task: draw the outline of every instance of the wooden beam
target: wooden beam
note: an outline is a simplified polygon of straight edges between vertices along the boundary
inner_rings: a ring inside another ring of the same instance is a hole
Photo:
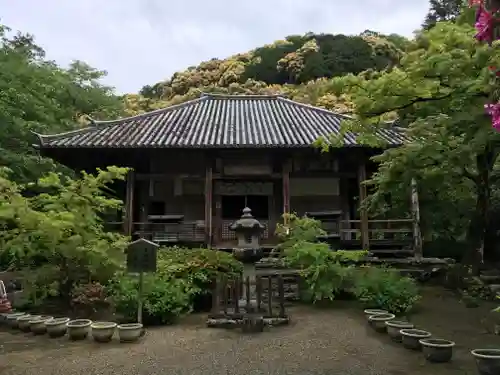
[[[422,239],[420,225],[420,216],[419,205],[418,188],[417,183],[415,178],[412,178],[411,183],[411,202],[413,225],[413,234],[415,257],[418,258],[423,258],[423,252]]]
[[[366,209],[362,209],[361,206],[364,201],[367,197],[367,191],[366,186],[363,182],[367,180],[366,171],[366,167],[364,159],[358,166],[358,177],[359,191],[360,219],[360,223],[362,246],[363,250],[369,250],[369,226],[368,215]]]
[[[283,164],[282,171],[282,182],[283,208],[283,214],[287,214],[290,213],[290,180],[291,160],[285,160]],[[286,226],[288,223],[286,219],[285,218],[284,223]]]
[[[212,209],[213,187],[213,169],[210,160],[206,168],[205,183],[205,233],[207,246],[210,248],[212,245],[213,230],[212,219],[213,215],[212,214]]]
[[[131,236],[133,229],[133,210],[134,200],[135,178],[134,170],[130,170],[127,175],[126,180],[126,190],[125,207],[124,230],[124,235]]]

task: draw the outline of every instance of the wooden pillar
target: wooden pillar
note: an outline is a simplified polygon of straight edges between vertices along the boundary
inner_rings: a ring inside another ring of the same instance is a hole
[[[290,160],[286,160],[283,164],[282,173],[282,180],[283,210],[283,214],[287,214],[290,213],[290,176],[291,164]],[[285,218],[284,225],[288,225],[288,222]]]
[[[363,250],[369,250],[369,231],[368,214],[366,210],[361,208],[361,205],[367,196],[367,192],[366,185],[362,183],[367,179],[366,170],[366,165],[364,160],[358,165],[358,174],[359,194],[360,224],[362,247]]]
[[[210,161],[206,168],[205,189],[205,235],[206,239],[205,240],[208,247],[211,248],[212,244],[213,236],[212,210],[213,204],[212,205],[213,191],[213,169]]]
[[[412,178],[411,183],[411,202],[413,225],[413,236],[415,256],[417,258],[423,258],[423,252],[422,239],[420,227],[420,216],[419,205],[418,188],[417,183],[415,178]]]
[[[123,230],[125,235],[130,236],[132,235],[133,227],[133,212],[134,200],[135,178],[135,174],[133,170],[131,170],[127,173],[126,182],[126,192],[125,205],[124,228]]]

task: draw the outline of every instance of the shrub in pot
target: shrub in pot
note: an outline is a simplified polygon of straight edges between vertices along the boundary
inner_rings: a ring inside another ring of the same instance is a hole
[[[71,320],[68,318],[65,317],[61,318],[53,318],[46,321],[45,322],[46,330],[49,336],[49,337],[54,338],[61,337],[65,335],[67,331],[67,323]]]
[[[352,290],[356,297],[368,308],[382,309],[394,314],[401,314],[408,313],[420,299],[417,283],[412,279],[405,276],[401,276],[397,270],[381,267],[376,267],[370,266],[357,270],[354,274],[354,280]]]
[[[49,320],[54,318],[50,316],[35,316],[29,320],[30,330],[30,331],[36,335],[42,335],[46,333],[47,329],[45,323]]]
[[[405,348],[413,350],[421,350],[422,346],[420,340],[429,338],[432,336],[430,332],[425,331],[412,328],[414,329],[401,329],[400,332],[402,336],[402,343]]]
[[[77,320],[72,320],[67,323],[67,327],[69,338],[72,340],[82,340],[86,339],[90,331],[90,327],[92,323],[92,321],[88,319],[75,319]]]
[[[477,368],[480,375],[495,375],[500,374],[500,349],[474,349],[471,353],[474,357],[476,361]]]
[[[451,360],[453,353],[453,348],[456,344],[452,341],[440,339],[434,339],[428,338],[426,339],[420,339],[419,342],[421,344],[423,352],[425,357],[429,362],[438,363],[443,363],[448,362]]]
[[[113,322],[95,322],[91,324],[92,337],[95,341],[103,343],[110,342],[114,334],[117,323]]]
[[[389,336],[393,341],[398,342],[402,342],[402,336],[400,330],[403,329],[410,329],[415,328],[413,324],[406,321],[396,320],[390,320],[385,322],[387,328],[387,332]]]

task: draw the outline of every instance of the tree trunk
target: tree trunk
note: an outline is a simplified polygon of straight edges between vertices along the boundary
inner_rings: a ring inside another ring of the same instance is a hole
[[[490,176],[492,164],[492,154],[477,155],[477,167],[478,173],[475,179],[476,187],[476,204],[475,211],[470,223],[467,236],[469,247],[463,258],[464,263],[471,265],[473,269],[474,274],[478,274],[480,266],[484,263],[484,245],[489,219],[489,210],[491,194],[490,180]]]

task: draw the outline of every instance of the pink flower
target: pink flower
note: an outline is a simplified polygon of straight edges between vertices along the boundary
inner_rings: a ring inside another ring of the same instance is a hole
[[[491,14],[485,10],[481,5],[478,9],[477,13],[475,26],[477,33],[475,36],[477,40],[491,44],[493,41],[494,36],[493,34],[495,21]]]
[[[488,104],[484,105],[486,113],[490,115],[492,118],[492,125],[495,130],[500,131],[500,103],[495,103],[497,104]]]

